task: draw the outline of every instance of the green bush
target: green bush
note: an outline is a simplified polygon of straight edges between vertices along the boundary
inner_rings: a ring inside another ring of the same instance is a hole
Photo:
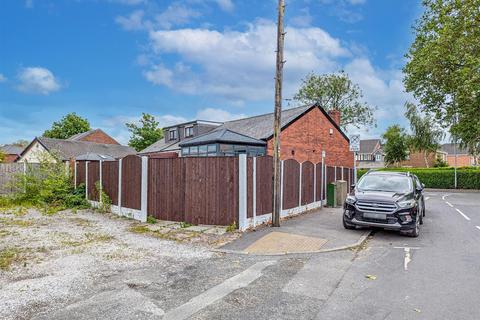
[[[385,168],[380,170],[387,171],[409,172],[418,176],[421,182],[424,183],[427,188],[452,189],[454,188],[454,167],[441,167],[437,168]],[[463,167],[461,168],[457,168],[457,189],[480,189],[480,168],[468,167]],[[369,170],[361,169],[358,172],[358,179]]]
[[[49,214],[69,208],[88,208],[89,204],[85,198],[85,186],[79,186],[76,190],[73,186],[69,172],[62,161],[58,160],[54,161],[50,158],[41,159],[40,165],[33,166],[28,164],[26,174],[19,174],[13,181],[16,192],[11,196],[9,201],[13,204],[18,205],[34,206]]]

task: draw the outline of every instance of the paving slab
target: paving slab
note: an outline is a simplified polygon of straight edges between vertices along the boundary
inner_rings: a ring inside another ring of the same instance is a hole
[[[204,232],[208,230],[213,228],[212,226],[200,225],[196,225],[192,226],[185,228],[185,230],[197,232]]]
[[[303,236],[290,233],[278,232],[274,231],[267,234],[252,244],[243,251],[247,253],[266,253],[270,254],[277,253],[302,252],[310,252],[319,250],[328,240],[315,237]]]
[[[366,239],[370,232],[368,229],[348,230],[344,229],[342,222],[343,208],[324,208],[316,210],[282,221],[280,228],[270,227],[262,227],[254,231],[245,232],[240,238],[220,248],[220,251],[239,253],[266,254],[266,255],[278,253],[276,248],[277,244],[273,241],[263,242],[262,238],[273,232],[291,235],[291,238],[302,239],[295,236],[306,237],[312,244],[310,250],[306,250],[308,241],[306,239],[298,240],[298,244],[292,244],[287,253],[294,253],[316,252],[331,251],[345,249],[356,246]],[[255,248],[254,253],[250,248]],[[263,250],[258,249],[262,246]],[[260,243],[256,244],[260,239]],[[269,246],[265,246],[268,242]]]

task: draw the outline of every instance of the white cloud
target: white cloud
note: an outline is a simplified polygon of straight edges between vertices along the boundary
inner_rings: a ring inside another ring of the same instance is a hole
[[[156,24],[154,25],[164,28],[169,29],[176,25],[182,25],[188,23],[193,18],[200,16],[200,12],[197,11],[191,8],[179,3],[172,3],[165,11],[155,16],[155,20]]]
[[[0,83],[8,81],[7,80],[7,79],[4,75],[0,73]]]
[[[145,3],[147,3],[147,0],[107,0],[110,2],[123,4],[128,5],[137,5]]]
[[[213,121],[222,122],[233,120],[246,117],[246,115],[244,114],[234,114],[222,109],[212,108],[206,108],[197,112],[196,119]]]
[[[25,3],[25,7],[29,9],[32,9],[34,6],[33,0],[26,0]]]
[[[182,62],[173,68],[169,68],[164,65],[156,65],[144,73],[146,79],[157,85],[163,85],[178,91],[194,94],[215,94],[234,100],[261,100],[272,98],[273,74],[275,69],[276,27],[274,22],[265,20],[258,20],[254,23],[249,24],[245,31],[220,31],[204,29],[186,29],[150,31],[152,51],[160,57],[164,54],[177,54]],[[287,35],[285,52],[286,94],[292,94],[293,85],[297,85],[299,80],[310,71],[327,72],[336,70],[338,66],[335,59],[349,56],[349,51],[341,45],[340,41],[332,37],[322,29],[313,27],[305,28],[286,27]]]
[[[221,9],[227,12],[232,12],[234,8],[234,4],[232,0],[215,0],[215,1],[219,6]]]
[[[40,94],[47,95],[52,92],[57,91],[62,87],[59,82],[50,70],[40,67],[29,67],[21,69],[18,75],[19,85],[16,87],[21,91],[27,93]]]
[[[130,15],[126,17],[122,16],[117,16],[115,20],[115,21],[123,27],[123,29],[128,30],[140,30],[144,28],[145,27],[143,21],[144,11],[142,10],[135,10],[137,11],[133,11]]]

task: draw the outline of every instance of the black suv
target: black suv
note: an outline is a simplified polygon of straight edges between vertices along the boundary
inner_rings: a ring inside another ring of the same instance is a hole
[[[365,227],[377,227],[389,230],[396,230],[403,234],[414,237],[419,236],[419,225],[423,223],[423,218],[425,215],[425,204],[423,194],[424,186],[416,176],[409,173],[384,171],[370,171],[359,179],[358,183],[352,186],[352,190],[347,197],[344,205],[343,224],[346,229],[354,229],[358,226]]]

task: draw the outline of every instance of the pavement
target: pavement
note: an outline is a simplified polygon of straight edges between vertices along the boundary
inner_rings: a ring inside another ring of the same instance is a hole
[[[246,232],[239,238],[217,250],[218,252],[245,254],[266,255],[312,253],[317,253],[349,249],[359,246],[362,242],[366,240],[371,231],[365,229],[351,230],[344,229],[341,221],[343,208],[325,208],[316,210],[282,221],[280,228],[268,227],[262,227],[254,231]]]
[[[390,320],[413,319],[478,319],[480,314],[480,207],[480,193],[463,193],[450,191],[426,192],[426,217],[418,238],[408,238],[391,231],[374,231],[361,247],[352,250],[280,255],[269,255],[216,253],[207,257],[180,261],[158,258],[159,266],[141,266],[119,271],[98,279],[87,288],[88,294],[71,296],[68,301],[54,307],[49,304],[38,306],[31,318],[38,319],[212,319],[386,319]],[[310,237],[327,240],[320,248],[334,248],[342,245],[341,235],[354,242],[363,231],[342,230],[337,210],[330,213],[326,209],[282,222],[281,228],[259,230],[230,246],[241,252],[264,236],[277,232],[286,233],[291,236]],[[319,220],[326,224],[319,228]]]

